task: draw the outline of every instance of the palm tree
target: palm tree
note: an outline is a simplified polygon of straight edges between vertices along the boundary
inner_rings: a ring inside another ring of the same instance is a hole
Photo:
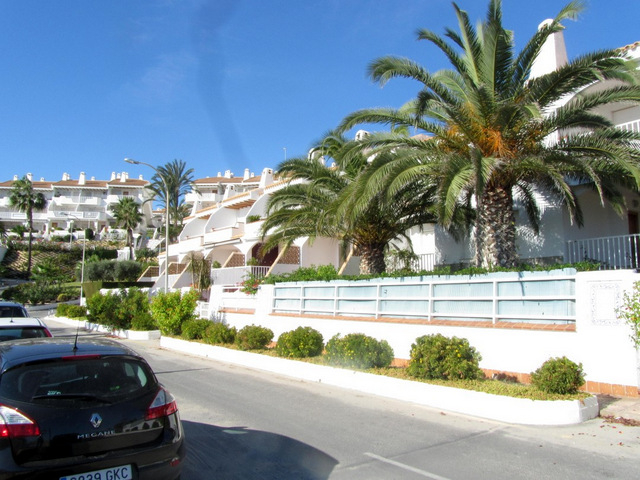
[[[490,0],[485,21],[474,28],[465,12],[454,3],[460,34],[447,28],[444,38],[428,30],[418,30],[418,39],[432,43],[445,54],[452,68],[431,73],[409,59],[385,56],[370,64],[370,76],[382,85],[396,77],[418,80],[423,86],[407,109],[364,109],[345,117],[338,130],[343,132],[359,124],[404,125],[433,137],[427,141],[390,133],[371,135],[361,142],[361,147],[371,152],[406,152],[393,156],[368,175],[358,209],[385,190],[389,195],[425,175],[439,188],[439,221],[445,226],[449,225],[460,205],[475,205],[475,261],[477,266],[514,266],[517,260],[514,199],[521,203],[535,232],[539,232],[540,216],[537,195],[547,195],[559,200],[574,221],[581,227],[584,219],[573,188],[577,184],[591,186],[603,202],[607,200],[619,211],[623,202],[620,187],[636,189],[640,183],[637,148],[634,144],[640,137],[636,134],[615,129],[611,122],[594,111],[597,107],[616,102],[640,103],[640,88],[635,81],[634,68],[620,50],[604,50],[579,57],[553,72],[537,78],[529,78],[532,66],[547,38],[562,29],[561,21],[576,18],[583,8],[583,1],[569,2],[553,20],[540,29],[516,55],[513,34],[502,25],[501,0]],[[602,79],[617,79],[615,86],[585,92],[586,87]],[[571,98],[558,108],[559,100]]]
[[[126,229],[127,235],[127,245],[129,248],[129,258],[133,260],[133,229],[135,228],[141,223],[143,216],[140,209],[140,205],[131,197],[121,197],[118,202],[111,207],[114,216],[116,220],[116,225]]]
[[[9,204],[17,209],[21,212],[25,213],[27,218],[28,240],[28,255],[26,276],[29,278],[31,274],[32,252],[33,212],[44,210],[46,206],[47,202],[43,194],[39,192],[35,193],[32,182],[25,176],[13,183],[9,198]]]
[[[175,230],[181,224],[184,217],[189,213],[184,207],[184,195],[190,191],[194,190],[193,181],[193,168],[186,169],[186,161],[174,159],[173,161],[157,168],[149,187],[162,202]],[[168,202],[166,198],[166,191],[168,191],[169,197]]]
[[[391,203],[380,197],[356,216],[345,216],[341,212],[350,201],[352,193],[350,186],[368,167],[367,155],[353,153],[353,142],[330,132],[311,152],[308,157],[290,159],[277,166],[279,174],[289,179],[289,185],[271,194],[267,206],[267,217],[262,226],[264,242],[263,251],[267,251],[279,245],[288,246],[297,238],[308,237],[313,241],[317,236],[337,239],[345,247],[350,245],[361,258],[361,273],[379,273],[385,271],[384,254],[394,240],[403,238],[408,240],[407,233],[411,227],[433,220],[428,211],[415,208],[413,192],[400,192]],[[327,165],[327,160],[334,160],[333,164]]]

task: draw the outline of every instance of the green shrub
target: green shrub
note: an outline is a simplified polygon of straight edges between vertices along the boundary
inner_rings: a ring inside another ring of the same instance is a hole
[[[85,263],[85,281],[115,281],[115,266],[116,262],[112,260],[97,260],[95,261],[89,261]]]
[[[120,326],[120,322],[115,319],[115,314],[122,300],[118,292],[108,292],[104,294],[98,292],[87,299],[88,315],[88,320],[93,323],[101,325],[115,327]]]
[[[624,292],[622,306],[617,309],[616,312],[618,318],[625,320],[631,331],[630,335],[630,339],[633,343],[636,349],[640,349],[640,282],[634,282],[631,292]]]
[[[135,281],[139,278],[142,271],[142,264],[136,261],[132,260],[126,260],[122,261],[115,261],[114,275],[116,281]]]
[[[62,317],[73,318],[83,318],[87,317],[87,311],[86,307],[80,305],[66,304],[58,304],[56,312],[56,316]]]
[[[292,358],[300,358],[316,356],[322,353],[324,346],[323,337],[320,332],[310,327],[299,327],[294,330],[282,333],[277,340],[276,350],[277,356]]]
[[[203,340],[207,343],[212,344],[234,344],[237,333],[237,329],[235,327],[231,327],[221,322],[210,322],[203,336]]]
[[[410,355],[410,362],[406,372],[411,376],[426,379],[478,379],[483,377],[483,373],[479,366],[481,356],[474,348],[470,346],[468,340],[455,337],[446,337],[440,334],[422,336],[416,339],[416,343],[412,344]]]
[[[148,331],[157,330],[158,327],[150,312],[147,307],[147,311],[137,311],[133,316],[131,320],[131,325],[130,329],[136,331]]]
[[[577,364],[563,356],[549,359],[539,368],[534,372],[531,373],[531,381],[534,386],[540,390],[547,393],[564,394],[575,394],[585,382],[584,374],[582,368],[582,364]]]
[[[65,302],[78,297],[78,295],[74,295],[70,293],[66,292],[62,292],[64,293],[60,293],[56,298],[56,302]]]
[[[274,335],[272,330],[268,329],[269,328],[253,325],[243,327],[236,335],[235,342],[236,346],[241,350],[254,350],[266,348],[266,347],[272,340]]]
[[[146,293],[137,288],[132,287],[127,290],[123,289],[115,292],[109,292],[105,294],[98,293],[94,294],[87,299],[87,305],[89,312],[88,317],[89,321],[114,329],[129,329],[144,330],[155,329],[155,326],[150,316],[148,297]]]
[[[29,303],[34,305],[54,302],[58,296],[63,290],[63,286],[56,284],[47,284],[39,282],[35,283],[25,283],[18,286],[13,296],[14,300],[21,303]]]
[[[195,313],[196,303],[200,293],[195,290],[191,290],[182,296],[181,291],[165,293],[161,293],[153,297],[150,306],[153,317],[163,335],[180,335],[183,323],[191,319],[195,318]]]
[[[193,318],[195,319],[190,319],[184,322],[182,326],[181,333],[182,338],[189,340],[198,340],[203,339],[205,333],[211,322],[206,319],[197,319]]]
[[[337,335],[333,337],[327,342],[326,349],[326,358],[329,363],[345,367],[365,369],[372,368],[380,368],[389,366],[394,358],[394,354],[393,350],[388,343],[384,340],[379,341],[362,333],[352,333],[341,338]]]
[[[57,305],[56,312],[55,316],[60,317],[67,317],[67,312],[69,305],[67,304],[62,303]]]

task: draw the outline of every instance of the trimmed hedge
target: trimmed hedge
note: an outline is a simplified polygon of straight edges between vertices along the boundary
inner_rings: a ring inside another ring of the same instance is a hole
[[[341,338],[337,335],[333,337],[327,342],[326,349],[326,358],[329,363],[340,366],[364,369],[389,367],[394,357],[393,350],[386,340],[378,340],[361,333],[352,333]]]

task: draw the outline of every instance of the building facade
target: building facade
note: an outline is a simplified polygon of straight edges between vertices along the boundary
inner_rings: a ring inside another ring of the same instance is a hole
[[[31,182],[35,192],[43,194],[46,200],[46,208],[42,211],[33,212],[33,229],[35,238],[49,238],[59,235],[67,235],[73,228],[75,237],[82,237],[86,229],[91,229],[95,234],[106,238],[115,227],[116,221],[111,209],[121,198],[130,197],[139,203],[144,218],[136,233],[145,233],[146,229],[154,227],[151,201],[153,194],[146,188],[150,182],[141,178],[130,178],[127,172],[117,173],[113,172],[109,180],[97,180],[93,177],[88,178],[83,171],[76,180],[65,172],[59,181],[34,180],[31,174],[25,175]],[[24,225],[26,221],[26,214],[11,206],[9,199],[14,182],[20,178],[16,175],[13,179],[0,183],[0,221],[6,230],[10,230],[17,225]]]

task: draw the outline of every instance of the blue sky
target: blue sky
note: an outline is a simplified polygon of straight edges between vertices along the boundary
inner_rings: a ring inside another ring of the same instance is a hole
[[[31,172],[35,179],[59,180],[66,171],[76,180],[82,170],[95,179],[108,179],[112,172],[126,171],[149,178],[153,172],[147,167],[124,164],[125,156],[158,166],[179,158],[194,170],[195,178],[213,176],[228,169],[240,177],[246,167],[257,174],[265,167],[274,167],[285,158],[304,154],[313,143],[351,111],[376,106],[399,106],[416,94],[418,86],[408,81],[393,81],[381,89],[366,77],[367,65],[375,58],[389,54],[409,57],[433,71],[447,66],[443,57],[429,44],[415,41],[416,28],[428,28],[442,35],[446,26],[458,29],[450,1],[440,0],[60,0],[1,0],[0,5],[0,160],[2,181]],[[640,0],[591,0],[580,21],[566,23],[565,39],[570,58],[596,49],[623,46],[639,40]],[[515,31],[517,46],[523,45],[544,18],[553,17],[566,2],[555,0],[503,0],[504,24]],[[475,22],[485,15],[487,0],[458,0]]]

